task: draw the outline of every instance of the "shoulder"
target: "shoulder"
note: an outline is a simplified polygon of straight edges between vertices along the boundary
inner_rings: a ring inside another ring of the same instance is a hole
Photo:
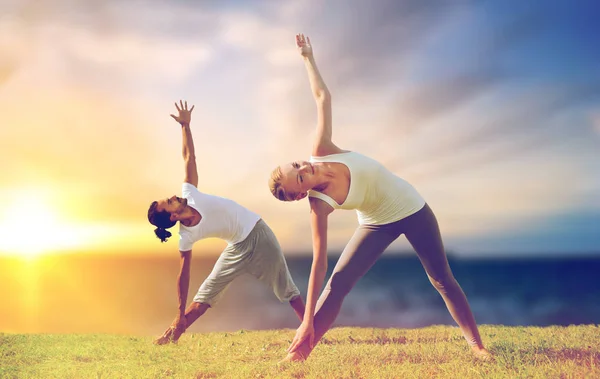
[[[182,196],[184,197],[188,197],[192,195],[197,195],[201,194],[197,187],[192,184],[188,182],[183,182],[182,187]]]
[[[182,185],[182,189],[192,191],[198,191],[197,187],[194,185],[188,182],[183,182]]]
[[[329,204],[323,200],[319,198],[315,197],[309,197],[309,201],[312,214],[313,213],[320,216],[326,216],[333,212],[334,208]]]
[[[312,152],[312,156],[317,157],[322,157],[334,154],[342,153],[347,151],[340,148],[330,141],[325,142],[321,142],[317,143],[313,146]]]
[[[317,161],[327,161],[327,159],[333,158],[337,158],[337,156],[343,154],[352,153],[352,151],[348,150],[341,149],[336,146],[336,149],[328,149],[313,151],[313,153],[310,158],[310,162]]]

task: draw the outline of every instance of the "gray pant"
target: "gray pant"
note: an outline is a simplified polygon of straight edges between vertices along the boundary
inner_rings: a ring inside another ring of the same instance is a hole
[[[257,223],[246,239],[236,244],[227,246],[218,259],[212,271],[203,283],[193,300],[194,302],[205,303],[212,307],[219,301],[232,281],[237,277],[243,274],[250,274],[273,289],[274,293],[280,301],[288,301],[301,294],[292,279],[280,246],[274,234],[267,224],[261,219]]]
[[[461,329],[469,344],[474,345],[481,344],[479,333],[465,295],[451,273],[443,245],[437,221],[427,203],[423,208],[414,214],[403,219],[389,224],[381,225],[360,225],[340,256],[331,276],[317,303],[314,321],[315,342],[319,341],[330,327],[339,313],[344,298],[350,291],[359,279],[368,271],[387,247],[403,233],[415,250],[431,282],[443,298],[450,313]],[[311,352],[307,342],[299,347],[299,352],[306,357]]]

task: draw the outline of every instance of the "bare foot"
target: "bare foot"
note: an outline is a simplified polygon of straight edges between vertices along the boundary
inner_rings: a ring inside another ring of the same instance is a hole
[[[282,360],[277,364],[281,364],[289,362],[297,362],[305,361],[306,359],[302,354],[297,351],[293,353],[290,353]]]
[[[489,351],[483,347],[473,346],[472,349],[476,359],[489,362],[489,361],[493,361],[493,357]]]

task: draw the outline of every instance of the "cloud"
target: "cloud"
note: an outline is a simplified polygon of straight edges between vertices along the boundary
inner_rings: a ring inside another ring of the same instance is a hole
[[[321,15],[319,24],[315,26],[315,34],[328,36],[326,40],[314,37],[315,46],[319,47],[319,59],[328,66],[333,74],[328,80],[334,88],[343,91],[358,87],[363,89],[384,86],[395,80],[400,80],[404,69],[411,61],[420,47],[421,43],[427,39],[435,29],[434,25],[461,5],[448,5],[438,1],[387,1],[379,2],[377,7],[373,7],[369,4],[358,1],[350,2],[327,2],[328,7]],[[328,27],[331,31],[325,32]]]
[[[420,161],[403,167],[412,171],[422,171],[424,166],[436,167],[432,170],[426,169],[427,175],[450,175],[462,169],[471,169],[475,165],[484,165],[497,162],[505,157],[514,157],[531,151],[531,146],[535,145],[537,151],[565,142],[565,139],[578,138],[584,128],[575,126],[570,120],[561,122],[560,116],[587,101],[600,97],[600,84],[593,81],[588,83],[549,88],[535,88],[524,93],[493,100],[497,103],[489,114],[481,114],[470,118],[448,138],[432,140]]]
[[[206,25],[207,15],[197,8],[194,12],[188,12],[189,8],[156,1],[151,7],[140,8],[138,3],[126,5],[116,2],[93,2],[55,1],[41,8],[43,12],[30,4],[14,8],[8,20],[0,23],[0,28],[7,31],[0,40],[0,48],[10,44],[13,55],[19,55],[15,48],[20,46],[21,50],[27,50],[29,62],[22,62],[27,65],[60,72],[46,72],[45,75],[61,75],[62,80],[70,79],[77,82],[91,81],[96,84],[99,79],[118,85],[123,85],[133,81],[154,80],[183,82],[208,62],[212,54],[210,44],[196,34],[193,38],[187,37],[175,38],[167,32],[173,25],[173,15],[181,16],[185,21],[195,20],[191,25]]]
[[[303,32],[311,37],[319,67],[333,95],[334,140],[339,146],[372,156],[415,184],[432,201],[451,234],[470,230],[474,235],[484,231],[473,229],[505,211],[515,216],[552,209],[552,197],[568,207],[580,193],[557,185],[561,181],[582,183],[576,176],[592,176],[585,163],[593,154],[592,144],[580,142],[590,119],[581,124],[581,112],[597,108],[598,78],[582,69],[579,78],[567,75],[578,70],[556,70],[566,64],[559,56],[579,56],[558,43],[553,51],[544,48],[554,15],[545,9],[515,2],[508,6],[486,2],[386,1],[369,4],[357,0],[324,2],[313,0],[285,3],[192,3],[185,1],[117,2],[57,0],[37,6],[36,2],[1,4],[11,17],[0,19],[0,48],[11,58],[0,65],[0,100],[5,111],[0,116],[0,138],[16,146],[0,153],[7,167],[4,185],[18,186],[31,180],[55,183],[72,196],[90,219],[140,221],[150,199],[178,192],[182,177],[181,138],[168,117],[174,100],[183,95],[197,107],[193,124],[202,190],[233,199],[261,214],[273,226],[285,249],[305,250],[311,246],[306,204],[283,204],[272,198],[265,183],[275,165],[309,156],[317,113],[305,69],[294,45],[294,33]],[[331,248],[342,248],[356,225],[355,212],[342,212],[332,229]],[[535,175],[552,165],[553,178]],[[534,177],[541,185],[524,188],[523,182]],[[556,54],[553,65],[539,60]],[[594,130],[598,129],[597,117],[592,116]]]
[[[600,111],[596,112],[595,112],[590,116],[591,120],[591,123],[592,129],[596,134],[600,135]]]

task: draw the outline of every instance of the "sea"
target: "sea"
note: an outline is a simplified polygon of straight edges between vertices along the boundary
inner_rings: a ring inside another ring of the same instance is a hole
[[[108,333],[146,336],[159,335],[169,326],[177,311],[177,276],[179,269],[179,257],[153,254],[127,256],[92,254],[64,254],[30,259],[0,256],[0,333]],[[449,255],[450,267],[468,299],[478,324],[529,326],[600,324],[600,254],[582,256],[565,254],[554,258],[504,257],[465,258]],[[429,282],[422,266],[414,254],[391,254],[385,253],[356,285],[346,298],[334,326],[417,328],[433,325],[455,325],[441,297]],[[253,277],[241,276],[230,285],[222,300],[190,327],[190,332],[210,332],[296,328],[299,322],[289,304],[279,302],[271,290]],[[296,284],[305,297],[311,262],[310,255],[287,257],[289,269]],[[193,259],[189,297],[190,301],[204,279],[210,272],[217,258],[200,256]],[[329,274],[335,265],[337,257],[331,256],[328,265]]]

